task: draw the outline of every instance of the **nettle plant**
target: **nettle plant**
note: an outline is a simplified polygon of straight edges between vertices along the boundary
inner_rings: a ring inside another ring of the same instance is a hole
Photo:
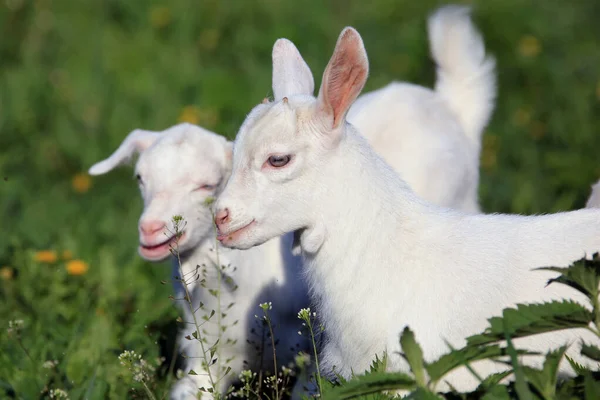
[[[524,400],[579,399],[591,400],[600,398],[600,347],[582,341],[581,355],[599,364],[593,369],[587,368],[568,357],[565,352],[572,343],[568,343],[547,353],[540,369],[522,365],[521,358],[540,354],[523,349],[517,349],[513,344],[514,339],[560,330],[585,328],[600,339],[600,309],[599,296],[600,274],[600,256],[597,252],[592,259],[580,259],[567,268],[545,267],[536,269],[558,272],[559,276],[548,281],[548,285],[566,285],[585,295],[588,301],[585,305],[571,300],[555,301],[533,304],[519,304],[514,308],[505,308],[500,316],[490,318],[488,326],[482,333],[468,337],[466,346],[456,350],[449,345],[449,352],[431,362],[426,362],[417,339],[409,327],[405,328],[400,336],[401,356],[409,363],[411,374],[386,372],[386,355],[376,359],[366,374],[346,380],[338,376],[338,382],[327,384],[322,396],[324,400],[357,398],[384,399],[395,397],[388,393],[396,391],[414,399],[520,399]],[[468,393],[459,393],[454,390],[444,393],[437,393],[432,389],[452,371],[464,365],[479,382],[478,388]],[[509,368],[504,371],[481,377],[470,365],[481,360],[492,360]],[[559,366],[560,362],[568,362],[576,373],[574,377],[559,376]]]

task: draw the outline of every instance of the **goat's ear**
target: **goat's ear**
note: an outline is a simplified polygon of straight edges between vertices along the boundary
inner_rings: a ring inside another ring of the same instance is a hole
[[[272,81],[272,87],[275,101],[278,101],[285,97],[296,95],[312,95],[314,91],[314,81],[312,73],[310,69],[293,43],[286,39],[278,39],[274,45],[272,55],[273,70]]]
[[[318,111],[325,119],[328,128],[335,129],[344,121],[346,113],[363,88],[368,76],[368,60],[362,39],[358,32],[350,27],[346,27],[340,34],[333,54],[324,72],[317,103]]]
[[[93,165],[87,172],[91,175],[99,175],[107,173],[116,167],[124,163],[133,156],[136,152],[140,153],[149,147],[159,137],[160,132],[149,131],[137,129],[130,133],[115,152],[108,158]]]

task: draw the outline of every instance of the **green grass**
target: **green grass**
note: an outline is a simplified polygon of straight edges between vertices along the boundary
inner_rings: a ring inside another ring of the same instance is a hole
[[[0,339],[0,398],[14,392],[18,398],[37,398],[44,387],[69,389],[71,398],[123,398],[130,391],[116,357],[123,349],[134,349],[148,359],[159,357],[160,342],[171,336],[177,312],[171,302],[167,266],[146,263],[136,255],[136,225],[142,206],[130,169],[124,167],[106,176],[92,179],[89,190],[75,190],[73,179],[113,151],[129,131],[138,128],[161,130],[178,122],[182,116],[231,138],[251,107],[270,94],[270,52],[275,39],[284,36],[295,42],[319,80],[341,28],[349,24],[361,31],[370,57],[371,73],[367,89],[375,89],[396,78],[431,86],[435,75],[428,54],[424,17],[442,2],[428,0],[332,1],[307,0],[295,2],[279,0],[137,1],[6,0],[0,10],[0,268]],[[485,36],[487,48],[498,58],[499,102],[483,144],[480,196],[485,212],[545,213],[582,207],[589,193],[589,185],[600,177],[600,49],[598,45],[600,5],[597,1],[476,0],[475,20]],[[90,267],[84,275],[68,275],[62,253],[66,249]],[[8,320],[23,319],[22,349],[16,339],[7,337]],[[36,261],[36,251],[56,250],[59,259],[50,263]],[[59,360],[57,374],[41,367],[45,360]],[[157,394],[166,386],[165,374],[157,374]]]

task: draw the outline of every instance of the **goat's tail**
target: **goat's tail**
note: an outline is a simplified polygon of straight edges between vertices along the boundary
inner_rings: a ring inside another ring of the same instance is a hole
[[[473,24],[470,17],[470,7],[451,5],[442,7],[429,16],[428,23],[428,31],[432,57],[437,65],[435,91],[444,98],[449,106],[457,116],[466,134],[475,145],[480,146],[482,133],[490,118],[494,108],[496,92],[495,59],[491,56],[486,56],[482,36]]]
[[[587,201],[586,206],[586,208],[600,208],[600,179],[599,181],[595,183],[592,187],[592,191],[590,196]]]

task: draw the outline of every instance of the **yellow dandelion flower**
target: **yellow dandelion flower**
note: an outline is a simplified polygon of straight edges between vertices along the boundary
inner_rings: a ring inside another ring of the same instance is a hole
[[[169,8],[165,6],[154,6],[150,11],[150,22],[153,27],[159,29],[164,27],[168,25],[171,21],[171,13]]]
[[[0,277],[4,280],[10,280],[13,278],[14,274],[13,269],[7,266],[3,266],[5,267],[0,268]]]
[[[84,193],[88,191],[91,186],[91,178],[88,174],[82,173],[77,173],[72,179],[72,186],[75,191],[79,193]]]
[[[63,260],[69,260],[73,258],[73,255],[71,251],[69,250],[65,250],[62,252],[62,256]]]
[[[73,275],[81,275],[85,274],[88,270],[88,264],[85,262],[81,260],[76,259],[68,262],[67,261],[66,268],[68,274]]]
[[[220,37],[220,32],[215,29],[205,29],[200,35],[198,41],[199,48],[210,51],[215,49],[219,43]]]
[[[185,106],[180,114],[179,118],[179,122],[187,122],[193,124],[198,124],[200,120],[200,111],[198,107],[191,105],[187,105],[189,106]]]
[[[516,126],[521,127],[528,125],[531,119],[531,111],[528,109],[523,108],[519,108],[515,113],[513,117],[513,122]]]
[[[518,44],[518,51],[522,56],[527,57],[534,57],[538,55],[541,51],[541,44],[539,40],[535,36],[531,35],[524,35],[520,40]]]
[[[56,252],[52,250],[42,250],[44,251],[39,251],[35,254],[34,259],[36,261],[42,263],[52,263],[56,262],[58,257]]]

